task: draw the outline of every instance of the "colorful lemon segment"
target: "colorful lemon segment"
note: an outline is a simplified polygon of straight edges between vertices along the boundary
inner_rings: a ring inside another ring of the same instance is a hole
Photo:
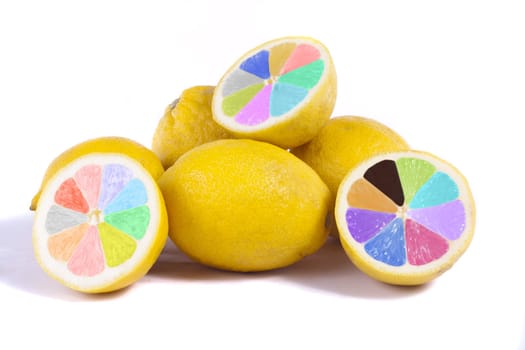
[[[147,272],[157,258],[167,238],[167,218],[163,200],[154,179],[150,175],[139,163],[124,155],[110,154],[93,154],[78,158],[62,169],[50,180],[43,190],[36,213],[33,234],[34,247],[39,263],[48,273],[66,285],[74,289],[86,292],[103,292],[121,288],[133,282]]]
[[[391,153],[372,158],[359,166],[344,179],[338,192],[336,204],[336,219],[343,247],[357,267],[376,279],[393,284],[411,285],[424,283],[436,277],[452,266],[469,245],[474,231],[475,217],[474,202],[467,182],[457,169],[444,161],[427,153],[408,151],[407,152]]]
[[[334,67],[327,49],[320,43],[314,39],[294,37],[288,37],[275,40],[264,44],[244,55],[228,72],[218,84],[214,96],[212,106],[215,120],[236,135],[270,142],[283,147],[294,147],[304,143],[312,138],[329,118],[334,107],[336,94],[336,80]]]

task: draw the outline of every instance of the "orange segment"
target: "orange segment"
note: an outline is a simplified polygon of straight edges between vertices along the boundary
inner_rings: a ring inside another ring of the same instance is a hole
[[[270,65],[270,74],[274,77],[280,75],[280,71],[295,48],[297,44],[288,42],[273,47],[270,52],[270,59],[269,57]]]
[[[89,224],[85,223],[62,232],[49,238],[48,243],[48,248],[50,253],[55,259],[63,261],[68,261],[72,255],[75,249],[80,241],[84,236],[87,231]]]
[[[389,198],[369,182],[366,180],[361,178],[354,182],[347,195],[347,202],[350,207],[390,213],[396,213],[398,209],[397,205]]]

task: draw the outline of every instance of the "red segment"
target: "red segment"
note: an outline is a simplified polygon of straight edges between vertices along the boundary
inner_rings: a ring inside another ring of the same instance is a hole
[[[87,214],[89,211],[89,206],[84,198],[82,193],[73,178],[69,178],[61,184],[59,188],[55,194],[55,202],[59,205],[73,210],[79,212]]]
[[[99,165],[87,165],[78,170],[75,174],[74,179],[78,185],[88,203],[91,208],[96,208],[98,204],[98,200],[100,189],[100,185],[102,169]]]
[[[280,75],[282,75],[286,73],[302,66],[310,63],[320,58],[320,52],[314,47],[310,45],[306,44],[302,44],[297,46],[290,56],[281,70]]]
[[[426,264],[438,259],[448,251],[449,247],[447,240],[432,231],[412,220],[408,219],[406,221],[406,241],[408,262],[412,265],[416,265],[417,266]]]
[[[86,234],[71,257],[67,265],[68,268],[73,274],[81,276],[93,276],[103,271],[105,267],[103,251],[99,236],[98,230],[96,226],[90,226]]]

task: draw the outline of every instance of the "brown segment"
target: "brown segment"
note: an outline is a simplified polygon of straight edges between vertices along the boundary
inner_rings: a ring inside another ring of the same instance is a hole
[[[384,160],[377,163],[371,167],[365,172],[364,177],[367,180],[396,203],[397,205],[402,206],[404,202],[404,196],[399,176],[395,162],[391,160]]]
[[[365,179],[359,179],[353,183],[347,195],[347,199],[348,205],[354,208],[366,209],[374,211],[392,213],[396,213],[399,207],[388,197]]]
[[[68,261],[72,255],[77,246],[80,241],[84,236],[87,231],[89,224],[85,223],[86,224],[79,225],[55,235],[51,236],[48,241],[48,249],[50,253],[55,259],[63,261]]]

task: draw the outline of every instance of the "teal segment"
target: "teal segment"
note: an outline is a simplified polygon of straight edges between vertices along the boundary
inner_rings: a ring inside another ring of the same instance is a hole
[[[443,172],[437,172],[430,177],[428,181],[424,183],[416,193],[409,205],[410,209],[422,208],[440,205],[454,200],[458,198],[459,192],[458,186],[450,176]]]
[[[278,82],[274,86],[272,92],[270,100],[270,116],[274,117],[283,115],[291,110],[305,98],[309,91],[301,87],[284,83]]]
[[[402,218],[397,218],[384,228],[374,237],[366,243],[364,247],[366,252],[373,258],[378,261],[380,261],[391,266],[403,266],[406,262],[406,248],[404,234],[404,223]]]
[[[144,205],[147,201],[147,193],[144,184],[138,179],[134,179],[129,181],[127,185],[117,195],[103,210],[105,216],[106,215],[115,212],[121,211]]]

